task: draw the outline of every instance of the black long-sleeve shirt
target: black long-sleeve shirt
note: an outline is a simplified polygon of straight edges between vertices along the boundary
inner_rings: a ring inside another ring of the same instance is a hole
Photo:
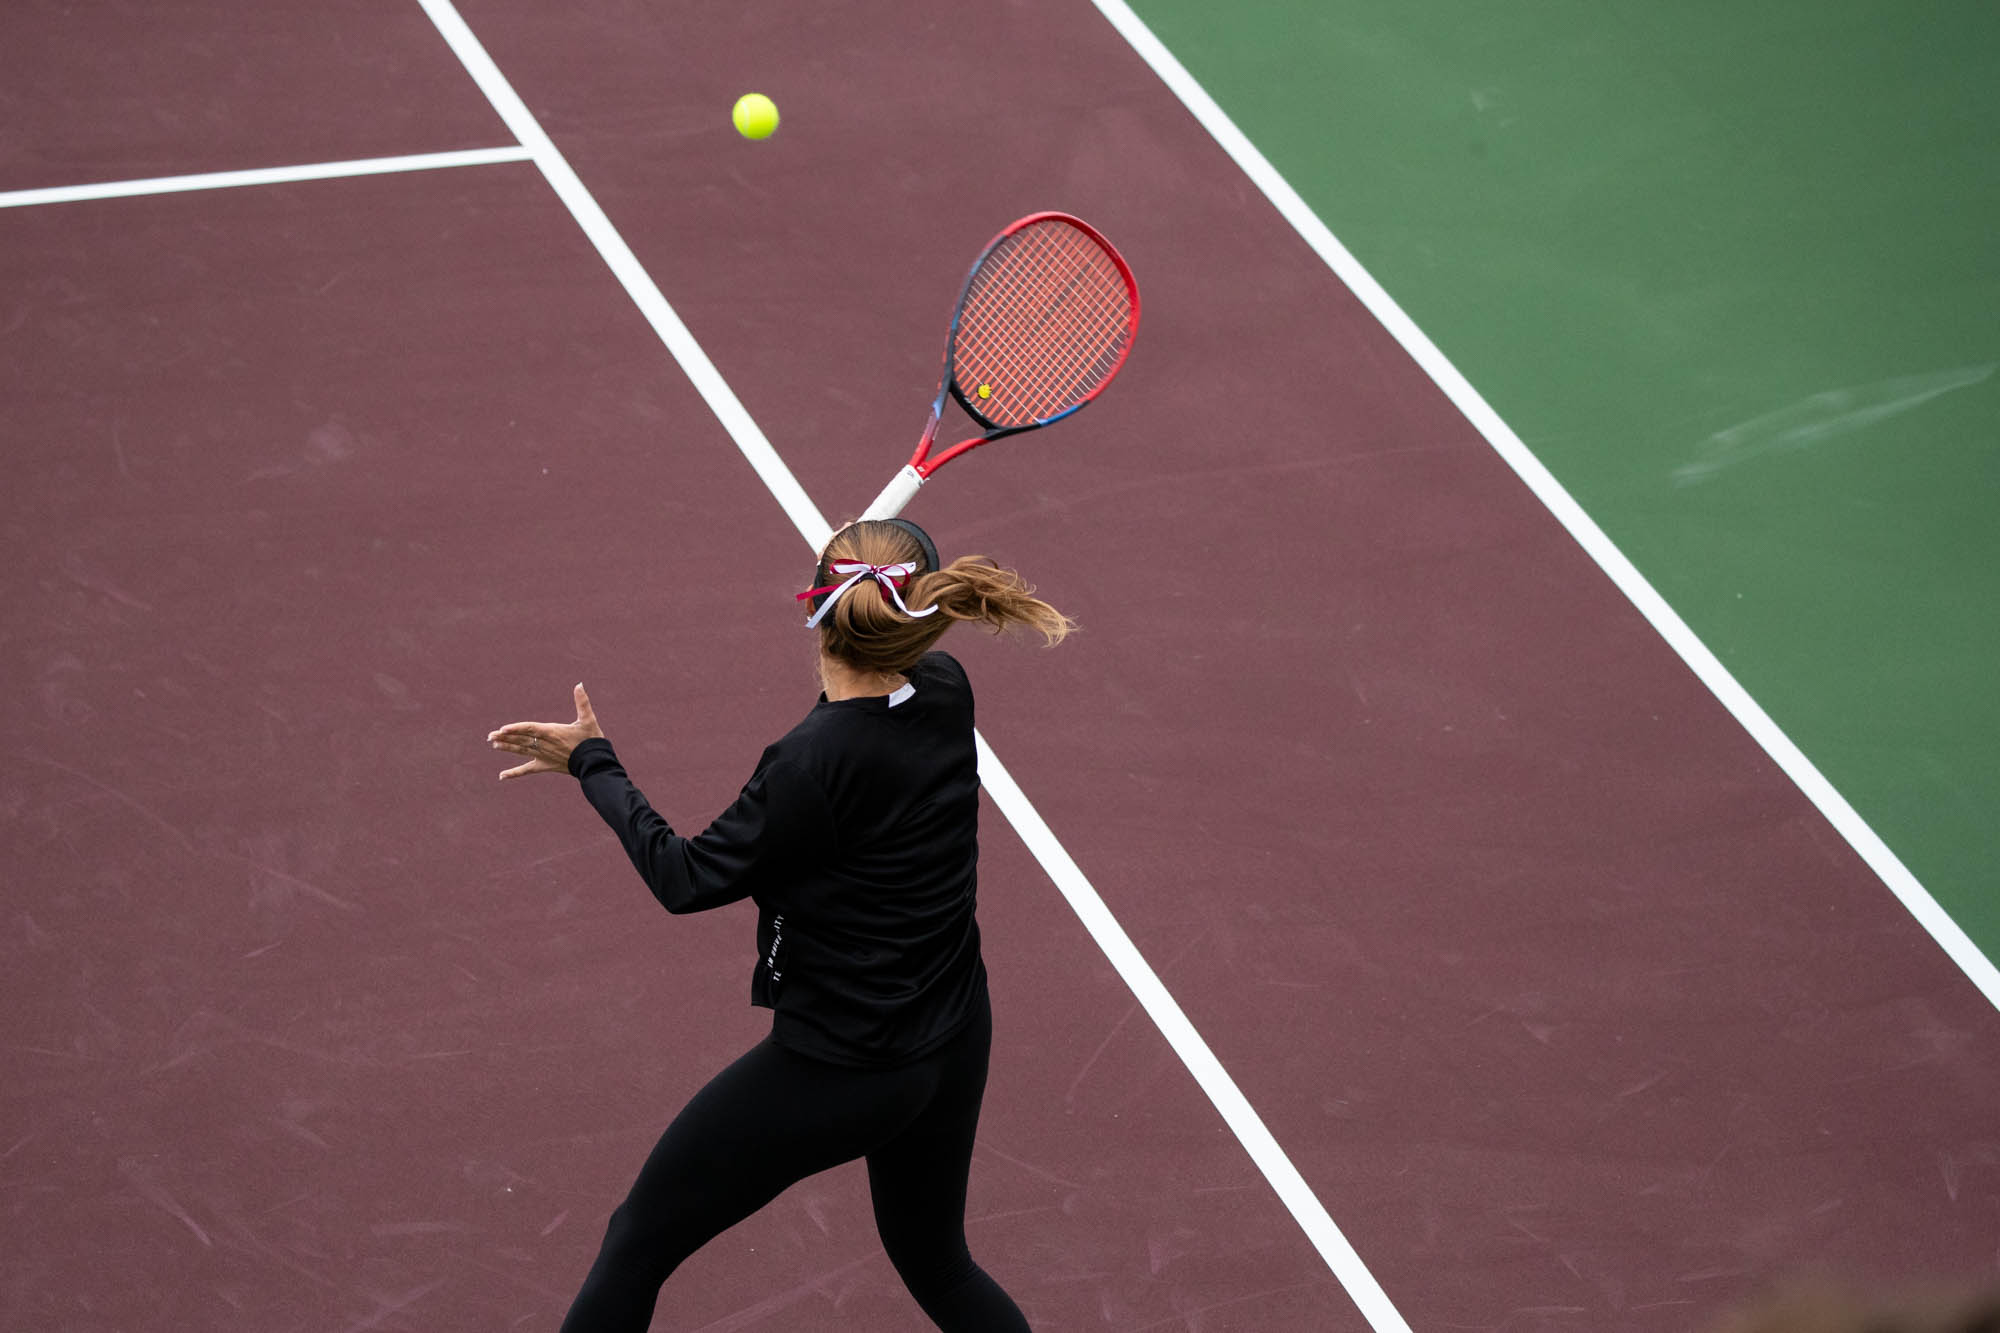
[[[957,660],[935,651],[917,662],[896,694],[820,702],[785,736],[767,748],[737,800],[696,838],[679,837],[631,782],[606,739],[590,739],[577,746],[569,761],[586,797],[619,836],[635,868],[668,912],[693,912],[753,897],[760,910],[751,1002],[774,1009],[773,1039],[802,1053],[844,1064],[889,1065],[917,1058],[953,1036],[969,1018],[986,983],[975,918],[978,792],[971,685]]]

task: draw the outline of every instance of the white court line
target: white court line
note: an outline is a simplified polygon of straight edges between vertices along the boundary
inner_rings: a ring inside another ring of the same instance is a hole
[[[831,528],[583,184],[448,0],[418,0],[510,131],[519,140],[756,472],[777,499],[816,554],[831,534]]]
[[[1830,822],[1992,1004],[2000,1008],[2000,972],[1868,824],[1778,726],[1453,365],[1358,262],[1211,97],[1122,0],[1093,0],[1097,7],[1311,247],[1479,431],[1729,711]]]
[[[1231,1129],[1376,1333],[1410,1333],[1409,1326],[1231,1077],[1092,886],[984,740],[976,734],[982,784],[1012,824]]]
[[[1103,951],[1378,1333],[1409,1333],[1409,1328],[1216,1057],[981,735],[976,737],[981,781]],[[418,0],[512,132],[532,150],[534,159],[642,312],[815,553],[832,533],[828,524],[567,163],[448,0]]]
[[[0,193],[0,208],[5,208],[349,177],[525,161],[531,156],[528,150],[518,145],[500,147],[296,165],[34,189]]]

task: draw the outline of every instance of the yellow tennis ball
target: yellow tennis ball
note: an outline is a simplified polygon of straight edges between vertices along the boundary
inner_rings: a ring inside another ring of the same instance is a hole
[[[739,98],[733,107],[732,118],[736,130],[747,139],[761,140],[769,137],[779,126],[779,112],[769,97],[759,93],[749,93]]]

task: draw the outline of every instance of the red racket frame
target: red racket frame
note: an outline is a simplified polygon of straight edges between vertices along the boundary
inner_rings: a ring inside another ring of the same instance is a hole
[[[1096,229],[1073,215],[1045,210],[1022,217],[1001,231],[984,247],[969,270],[956,304],[948,334],[939,387],[931,408],[929,420],[908,464],[863,515],[871,520],[895,516],[920,485],[949,461],[992,440],[1044,427],[1075,413],[1102,393],[1121,370],[1135,340],[1141,312],[1139,287],[1129,266],[1117,249]],[[1020,425],[1001,427],[983,415],[954,381],[957,333],[974,280],[993,251],[1011,236],[1033,225],[1049,221],[1061,222],[1084,233],[1112,260],[1127,288],[1131,306],[1124,343],[1115,362],[1096,385],[1081,399],[1056,414]],[[964,439],[931,457],[947,394],[951,396],[973,421],[986,428],[982,434]]]

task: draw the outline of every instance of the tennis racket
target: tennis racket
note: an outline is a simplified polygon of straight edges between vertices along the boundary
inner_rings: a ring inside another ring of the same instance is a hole
[[[910,459],[862,515],[866,520],[895,517],[933,473],[950,461],[992,440],[1044,427],[1071,415],[1100,394],[1122,367],[1136,332],[1140,311],[1139,291],[1127,263],[1101,234],[1075,216],[1044,211],[1015,221],[991,241],[972,266],[952,318],[940,384],[923,435]],[[947,397],[953,399],[982,431],[932,455]]]

